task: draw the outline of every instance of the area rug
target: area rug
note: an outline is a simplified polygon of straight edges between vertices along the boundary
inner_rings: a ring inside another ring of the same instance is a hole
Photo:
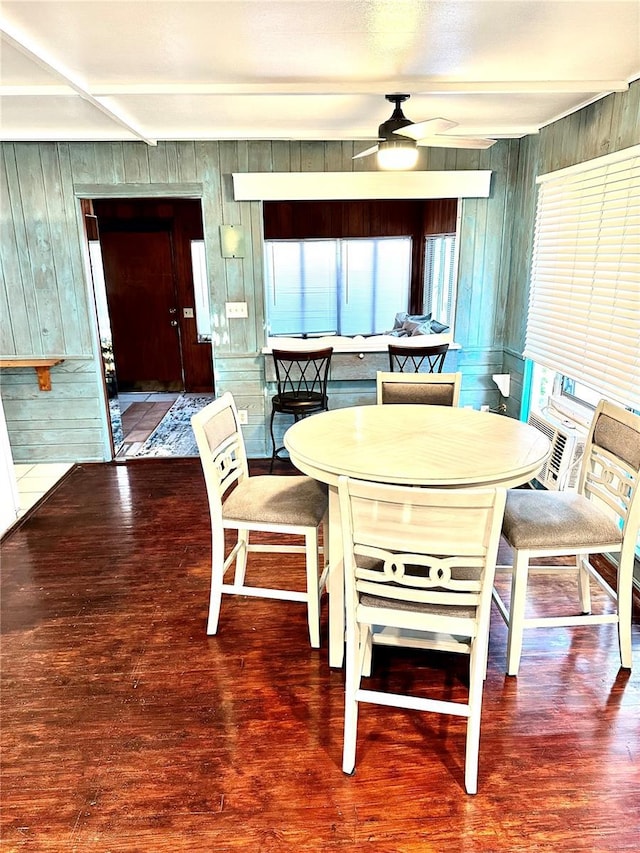
[[[122,419],[118,398],[116,397],[109,399],[109,408],[113,439],[114,445],[117,452],[123,444],[124,438]]]
[[[214,395],[206,395],[184,394],[178,398],[139,450],[135,453],[135,457],[185,457],[198,455],[198,450],[190,422],[191,416],[215,399]]]

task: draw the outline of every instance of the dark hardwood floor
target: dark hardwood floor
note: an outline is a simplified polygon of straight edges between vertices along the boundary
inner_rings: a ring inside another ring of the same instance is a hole
[[[377,853],[508,851],[632,852],[640,849],[640,631],[634,626],[634,672],[620,671],[614,626],[528,632],[519,678],[504,676],[506,629],[497,613],[493,619],[480,748],[479,794],[468,797],[463,785],[464,723],[461,719],[365,705],[360,712],[356,774],[348,778],[341,772],[343,676],[327,666],[325,600],[323,646],[318,652],[309,648],[303,604],[255,599],[223,599],[219,635],[204,635],[209,589],[209,521],[203,480],[197,458],[78,466],[37,509],[2,541],[2,849],[8,851],[283,851],[371,850]],[[377,649],[373,680],[381,685],[411,687],[453,699],[465,689],[465,661],[452,656]],[[285,559],[264,555],[260,568],[270,576],[286,576]],[[294,557],[293,573],[302,582],[302,561]],[[574,590],[563,580],[558,598]]]

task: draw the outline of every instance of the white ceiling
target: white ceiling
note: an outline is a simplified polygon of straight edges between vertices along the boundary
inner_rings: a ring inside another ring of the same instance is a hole
[[[353,0],[33,0],[2,0],[0,15],[1,44],[0,135],[4,140],[99,140],[268,139],[328,140],[376,138],[378,124],[389,117],[392,107],[383,98],[388,91],[412,94],[404,112],[414,123],[439,116],[458,122],[453,135],[520,137],[612,91],[623,90],[640,75],[640,0]]]

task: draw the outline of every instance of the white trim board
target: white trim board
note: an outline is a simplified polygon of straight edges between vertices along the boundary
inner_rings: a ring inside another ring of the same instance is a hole
[[[234,199],[238,201],[257,200],[329,200],[362,199],[409,199],[489,197],[492,170],[461,170],[457,171],[386,172],[313,172],[283,173],[271,172],[233,173]]]

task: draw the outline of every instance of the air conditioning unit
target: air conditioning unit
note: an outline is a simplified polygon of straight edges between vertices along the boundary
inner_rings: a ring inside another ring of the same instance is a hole
[[[535,479],[547,489],[560,491],[576,487],[579,473],[580,465],[586,442],[587,431],[582,424],[570,421],[563,413],[559,416],[549,409],[543,415],[531,412],[528,419],[529,424],[535,427],[548,437],[552,446],[551,454],[544,466]]]

